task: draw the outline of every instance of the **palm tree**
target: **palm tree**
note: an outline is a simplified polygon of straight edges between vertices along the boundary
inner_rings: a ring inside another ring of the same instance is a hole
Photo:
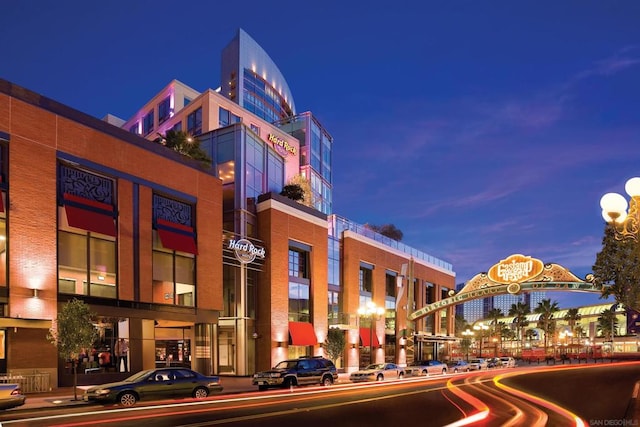
[[[501,343],[500,350],[502,354],[504,351],[504,341],[507,340],[513,340],[515,336],[514,332],[509,325],[507,325],[503,322],[499,322],[499,326],[500,342]]]
[[[520,353],[522,350],[524,337],[523,330],[529,323],[526,317],[530,313],[530,309],[529,305],[523,302],[519,302],[514,304],[513,303],[509,311],[509,316],[515,316],[514,323],[518,332],[518,337],[520,341]]]
[[[464,318],[463,316],[456,314],[455,316],[454,323],[454,327],[455,335],[460,336],[462,332],[470,328],[470,327],[468,323]]]
[[[573,335],[573,336],[577,336],[577,329],[578,327],[577,322],[581,319],[581,315],[579,313],[579,309],[575,308],[570,308],[567,312],[564,318],[568,323],[570,330]]]
[[[617,320],[615,311],[612,309],[607,309],[602,311],[600,317],[598,317],[598,321],[597,326],[598,331],[602,333],[602,336],[611,340],[612,340],[617,328]]]
[[[497,308],[492,308],[487,314],[487,319],[491,319],[490,324],[491,325],[493,330],[491,334],[495,336],[497,334],[498,328],[498,319],[499,319],[505,316],[504,315],[501,309]]]
[[[559,310],[558,304],[557,302],[553,302],[549,299],[544,299],[539,302],[537,307],[535,308],[534,312],[540,314],[540,317],[538,323],[539,327],[544,331],[544,344],[545,354],[547,353],[548,339],[548,335],[553,333],[555,329],[555,322],[553,318],[554,313]]]
[[[527,340],[530,342],[535,338],[537,337],[537,334],[535,329],[527,329],[524,334]]]

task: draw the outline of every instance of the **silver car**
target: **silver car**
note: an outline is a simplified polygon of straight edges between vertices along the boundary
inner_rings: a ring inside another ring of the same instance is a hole
[[[382,381],[386,379],[400,379],[404,378],[405,374],[404,370],[395,364],[393,363],[382,363],[380,364],[372,364],[363,369],[350,374],[350,381],[354,382],[377,381]]]
[[[508,368],[512,368],[516,366],[515,359],[512,357],[501,357],[500,359],[502,362],[502,366]]]
[[[469,361],[469,369],[472,370],[487,370],[488,368],[488,363],[486,359],[482,358],[474,358]]]
[[[437,360],[429,360],[425,361],[415,361],[411,363],[405,368],[405,372],[407,376],[420,376],[435,375],[446,374],[448,370],[447,365]]]

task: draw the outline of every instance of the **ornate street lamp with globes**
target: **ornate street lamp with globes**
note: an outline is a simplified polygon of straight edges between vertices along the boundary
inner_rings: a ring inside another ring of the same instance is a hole
[[[377,307],[373,301],[368,301],[365,306],[358,308],[358,315],[361,317],[370,318],[370,338],[369,342],[370,346],[370,364],[374,364],[373,351],[373,336],[374,322],[379,320],[385,313],[385,309],[381,307]]]
[[[628,180],[625,185],[625,190],[629,197],[629,202],[621,194],[615,193],[607,193],[602,196],[600,203],[602,210],[602,215],[606,222],[610,224],[613,229],[615,239],[619,241],[632,241],[636,243],[636,248],[640,241],[640,177],[633,177]],[[614,346],[614,323],[616,310],[621,303],[618,299],[611,309],[612,315],[611,353],[613,358]],[[621,297],[616,294],[616,298]]]
[[[600,203],[602,210],[602,215],[606,222],[612,225],[617,240],[633,240],[637,242],[640,236],[640,213],[638,209],[640,208],[640,177],[635,177],[628,180],[625,185],[625,190],[630,198],[628,202],[622,194],[614,193],[607,193],[602,196]]]

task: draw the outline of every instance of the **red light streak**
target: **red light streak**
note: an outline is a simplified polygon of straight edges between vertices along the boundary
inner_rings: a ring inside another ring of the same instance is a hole
[[[489,415],[490,411],[488,407],[485,403],[454,385],[452,381],[448,379],[447,384],[447,389],[452,393],[475,408],[478,412],[475,413],[453,423],[449,424],[444,427],[458,427],[467,425],[486,419]]]
[[[496,386],[509,393],[516,396],[534,403],[555,412],[563,417],[575,422],[575,427],[585,427],[585,422],[578,416],[567,409],[560,406],[554,403],[537,396],[527,393],[505,385],[499,382],[502,378],[517,375],[519,373],[513,373],[511,374],[504,374],[495,377],[493,381]]]

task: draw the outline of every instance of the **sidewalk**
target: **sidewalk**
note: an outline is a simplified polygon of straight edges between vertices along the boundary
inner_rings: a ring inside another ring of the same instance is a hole
[[[24,405],[4,411],[4,414],[17,411],[67,406],[86,405],[87,403],[82,400],[84,390],[92,386],[77,386],[77,396],[78,400],[74,400],[74,392],[73,387],[61,387],[51,392],[27,394],[26,401]],[[229,394],[256,391],[257,387],[251,385],[252,377],[220,376],[223,389],[222,394]]]

